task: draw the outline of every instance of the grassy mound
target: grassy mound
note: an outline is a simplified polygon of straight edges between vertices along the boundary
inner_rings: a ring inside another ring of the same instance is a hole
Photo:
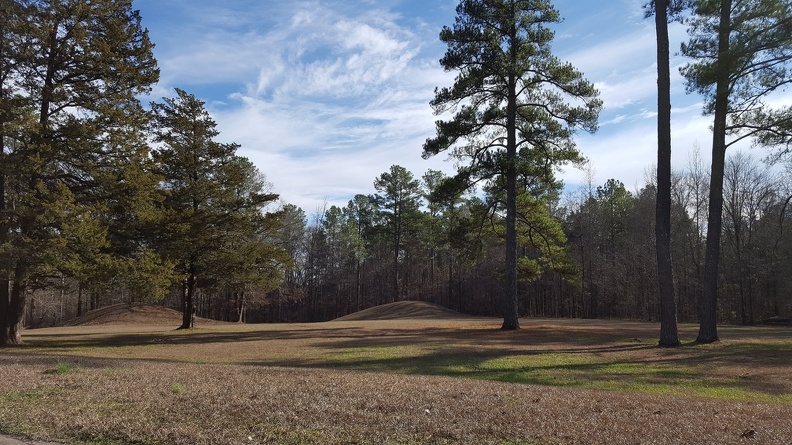
[[[400,301],[370,308],[347,315],[336,319],[338,321],[356,321],[379,320],[423,319],[450,319],[469,318],[460,313],[435,304],[418,301]]]
[[[132,325],[136,324],[159,325],[179,325],[182,320],[182,315],[179,311],[161,306],[146,304],[130,304],[122,303],[93,310],[79,317],[64,323],[64,326],[83,326],[102,325],[121,324]]]

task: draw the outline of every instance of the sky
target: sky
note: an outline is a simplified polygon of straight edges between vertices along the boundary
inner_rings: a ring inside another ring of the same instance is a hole
[[[438,63],[447,48],[438,38],[441,27],[453,25],[457,0],[134,0],[133,8],[140,10],[144,27],[148,28],[162,75],[149,100],[173,97],[176,86],[206,102],[206,107],[218,125],[219,141],[240,143],[239,154],[250,159],[266,177],[283,202],[297,205],[310,215],[332,205],[344,206],[356,194],[375,194],[374,179],[395,165],[403,166],[419,178],[430,169],[454,173],[454,161],[441,154],[425,161],[421,156],[423,141],[435,135],[434,120],[451,118],[450,114],[435,116],[429,104],[436,87],[451,86],[456,73],[446,73]],[[604,104],[598,133],[576,135],[577,147],[590,162],[590,174],[569,165],[557,174],[571,191],[592,179],[597,186],[614,177],[633,191],[644,185],[647,172],[656,162],[656,62],[654,21],[643,17],[642,0],[555,0],[553,4],[565,20],[550,27],[556,32],[552,50],[559,59],[573,63],[600,91]],[[689,62],[677,52],[687,35],[683,25],[675,24],[670,28],[672,56],[672,162],[675,168],[685,168],[694,147],[700,146],[701,157],[708,163],[711,119],[701,114],[702,98],[687,94],[678,68]]]

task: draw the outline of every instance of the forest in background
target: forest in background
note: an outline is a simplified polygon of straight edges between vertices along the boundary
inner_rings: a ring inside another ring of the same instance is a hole
[[[402,300],[428,301],[471,315],[499,316],[503,261],[502,218],[493,207],[493,198],[485,193],[435,200],[443,174],[432,170],[418,178],[402,167],[395,166],[374,179],[378,194],[357,196],[342,208],[335,206],[311,215],[290,204],[280,210],[281,226],[271,234],[272,243],[288,252],[293,261],[283,271],[283,280],[273,291],[222,285],[222,277],[207,275],[198,280],[197,311],[199,316],[238,322],[244,297],[248,322],[290,322],[330,320],[372,306]],[[614,178],[600,185],[592,183],[578,190],[548,192],[525,209],[534,219],[520,221],[521,278],[520,283],[520,315],[535,317],[619,318],[658,321],[659,311],[654,243],[654,184],[633,191]],[[739,151],[727,159],[720,311],[720,322],[752,324],[774,317],[789,317],[792,310],[792,238],[789,179],[782,170],[769,168],[759,158]],[[673,175],[673,243],[674,273],[680,322],[696,322],[703,270],[708,181],[706,169],[693,149],[688,168]],[[84,303],[78,304],[77,282],[67,278],[51,280],[48,286],[33,291],[26,322],[33,327],[55,324],[77,316],[79,311],[113,304],[153,301],[112,283],[82,290]],[[163,303],[179,309],[181,289],[175,286]],[[548,226],[553,227],[552,237],[546,236]]]
[[[530,22],[469,1],[460,2],[458,24],[440,33],[451,49],[441,62],[447,70],[466,65],[453,50],[455,40],[479,32],[489,13],[511,24],[514,52],[471,49],[473,56],[492,56],[489,73],[469,72],[463,87],[439,89],[432,105],[438,111],[467,100],[502,104],[501,89],[487,87],[503,73],[500,56],[541,48],[532,58],[511,61],[510,69],[523,69],[519,96],[515,78],[508,84],[510,107],[475,110],[462,105],[454,121],[438,122],[438,135],[424,145],[424,156],[451,148],[455,156],[474,160],[451,178],[432,170],[419,177],[397,165],[373,178],[375,194],[354,196],[344,208],[333,206],[311,214],[282,202],[258,168],[237,153],[238,145],[217,143],[218,129],[200,99],[178,88],[173,97],[149,104],[141,103],[160,76],[147,34],[131,1],[84,1],[2,0],[0,155],[0,311],[5,343],[18,341],[17,314],[29,328],[58,324],[95,308],[117,303],[160,303],[184,309],[183,328],[193,327],[194,316],[245,322],[324,321],[375,305],[403,300],[426,300],[472,315],[503,315],[504,284],[517,268],[517,305],[522,316],[659,319],[654,223],[656,188],[651,178],[642,189],[630,190],[615,178],[570,192],[553,175],[559,165],[584,163],[572,139],[576,126],[594,132],[601,101],[579,72],[550,56],[551,33],[541,23],[559,21],[558,12],[545,4],[535,34],[516,28]],[[725,163],[718,282],[718,317],[721,322],[748,324],[792,314],[789,219],[790,181],[785,174],[742,152],[732,152]],[[703,291],[710,176],[694,154],[687,168],[672,175],[672,249],[677,312],[681,321],[697,320]],[[790,82],[785,70],[775,70],[763,79],[714,69],[692,43],[687,55],[707,61],[686,67],[694,89],[712,95],[711,74],[734,74],[736,93],[748,94],[746,108],[729,109],[732,135],[762,120],[789,125],[784,111],[758,108],[763,94]],[[788,6],[781,5],[770,37],[779,39],[759,46],[779,49],[779,66],[789,60]],[[764,145],[789,145],[784,127],[765,126],[775,133],[754,132]],[[696,1],[700,32],[707,36],[717,8]],[[529,64],[535,63],[562,93],[536,87]],[[509,115],[512,154],[503,154],[504,130],[473,134],[488,125],[501,128]],[[506,263],[503,252],[510,236],[516,236],[516,265]],[[514,119],[521,120],[519,152],[514,142]],[[753,26],[749,17],[733,27],[737,34]],[[456,94],[475,84],[483,87],[463,97]],[[466,146],[450,147],[465,138],[475,141]],[[547,101],[537,107],[530,99]]]

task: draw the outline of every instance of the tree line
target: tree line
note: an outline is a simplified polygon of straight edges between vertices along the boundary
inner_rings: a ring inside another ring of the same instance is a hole
[[[332,206],[309,221],[300,209],[290,208],[292,252],[300,252],[282,287],[260,300],[259,321],[317,321],[331,319],[367,307],[402,300],[425,300],[473,315],[500,316],[504,264],[505,218],[496,196],[484,190],[450,197],[439,194],[444,174],[431,170],[419,179],[397,164],[374,180],[380,194],[355,196],[345,207]],[[541,317],[617,318],[660,321],[660,305],[655,253],[655,210],[656,184],[652,182],[638,190],[631,191],[615,178],[599,185],[592,183],[575,191],[552,190],[521,202],[517,226],[519,259],[518,308],[520,315]],[[792,265],[792,218],[790,181],[783,172],[773,173],[758,159],[739,151],[726,159],[722,250],[719,322],[753,324],[792,313],[792,280],[787,272]],[[673,275],[679,319],[686,322],[697,322],[703,289],[709,177],[698,156],[693,156],[687,168],[672,175],[672,234]]]
[[[442,188],[449,176],[432,169],[419,178],[397,164],[372,180],[377,194],[357,195],[343,207],[331,206],[311,216],[296,206],[286,205],[280,210],[278,227],[270,233],[270,242],[291,257],[290,267],[284,268],[281,282],[272,288],[247,285],[222,289],[210,279],[198,280],[195,291],[198,315],[238,322],[241,296],[247,300],[246,322],[301,322],[330,320],[371,306],[405,300],[427,301],[473,315],[500,316],[504,261],[505,221],[491,190],[447,196]],[[531,317],[613,318],[660,321],[654,234],[656,185],[652,183],[633,191],[614,178],[600,184],[590,183],[576,190],[551,190],[521,201],[519,222],[518,313]],[[783,171],[768,170],[762,161],[741,151],[726,159],[724,205],[725,222],[722,249],[719,322],[753,324],[792,313],[792,278],[788,273],[792,265],[792,217],[790,181]],[[703,283],[709,177],[699,157],[692,155],[688,167],[672,174],[672,249],[678,317],[683,322],[698,322]],[[133,295],[99,293],[97,304],[139,300]],[[50,312],[55,315],[60,290],[50,293]],[[169,303],[178,306],[182,293],[173,291]],[[74,294],[66,311],[74,315]]]
[[[676,320],[700,321],[699,342],[717,341],[717,322],[749,323],[790,313],[789,271],[789,182],[773,176],[754,159],[737,153],[727,158],[726,148],[745,139],[774,148],[773,159],[787,161],[792,109],[768,106],[767,99],[790,83],[792,5],[783,1],[680,0],[648,2],[647,15],[655,14],[658,44],[658,159],[656,175],[641,190],[629,191],[616,178],[569,193],[555,176],[558,166],[585,164],[573,138],[578,131],[595,132],[602,103],[595,88],[576,68],[552,55],[553,24],[562,18],[548,0],[459,1],[455,23],[439,32],[448,47],[440,66],[458,74],[452,86],[438,88],[430,105],[441,118],[422,148],[425,158],[445,151],[460,164],[453,176],[430,170],[419,178],[397,164],[373,179],[375,194],[354,196],[345,207],[332,206],[308,217],[302,209],[277,202],[278,197],[253,163],[237,154],[238,145],[217,142],[218,129],[201,100],[177,87],[174,96],[145,106],[141,101],[160,76],[148,35],[130,1],[40,0],[3,0],[0,59],[0,344],[18,344],[22,324],[50,323],[116,301],[163,301],[182,310],[182,328],[192,328],[196,315],[236,321],[320,321],[371,306],[401,300],[427,300],[471,314],[503,316],[503,329],[519,329],[519,316],[621,317],[662,321],[661,345],[677,346]],[[695,158],[683,173],[670,170],[670,117],[667,28],[669,18],[687,22],[691,38],[681,49],[692,61],[682,69],[690,90],[706,97],[705,113],[713,116],[713,162],[708,172]]]

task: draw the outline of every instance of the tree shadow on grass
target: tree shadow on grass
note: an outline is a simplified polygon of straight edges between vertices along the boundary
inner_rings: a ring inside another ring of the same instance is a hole
[[[182,354],[167,358],[167,348],[216,344],[229,344],[228,356],[212,358],[211,363],[254,366],[346,370],[446,376],[554,386],[595,388],[636,387],[667,391],[676,385],[683,391],[692,386],[711,384],[725,389],[752,391],[775,396],[789,393],[792,389],[785,374],[760,373],[763,368],[782,369],[792,367],[792,339],[780,337],[776,331],[758,330],[751,337],[747,329],[735,340],[728,339],[711,345],[698,345],[686,341],[680,348],[661,348],[641,338],[651,338],[651,327],[622,329],[616,324],[591,330],[537,324],[518,331],[507,331],[481,326],[402,328],[392,324],[358,326],[324,324],[236,329],[227,328],[135,333],[79,333],[57,334],[37,333],[28,337],[29,343],[8,355],[16,360],[74,361],[80,366],[112,367],[121,366],[127,361],[190,362],[190,358]],[[232,344],[245,344],[244,348],[263,351],[243,359],[230,352]],[[114,348],[144,348],[113,357]],[[286,350],[272,352],[266,348],[275,343]],[[145,346],[155,346],[159,352],[155,355],[147,353]],[[743,375],[735,374],[742,365],[752,371]],[[201,363],[200,349],[196,349],[196,363]],[[309,352],[299,353],[299,347]]]
[[[160,345],[180,345],[222,343],[232,343],[273,340],[285,340],[323,338],[342,338],[346,336],[354,336],[356,328],[347,328],[333,329],[314,329],[310,330],[300,329],[222,331],[218,330],[169,330],[133,333],[92,333],[44,334],[36,333],[25,337],[25,343],[15,348],[22,350],[31,350],[48,349],[59,350]]]
[[[635,352],[654,350],[656,346],[613,345],[589,349],[539,350],[487,350],[451,347],[406,356],[402,355],[383,357],[375,351],[360,352],[357,357],[339,356],[334,353],[324,357],[307,359],[295,358],[275,360],[260,360],[245,364],[257,366],[324,369],[454,377],[559,387],[618,390],[661,393],[677,393],[683,395],[733,393],[738,398],[752,392],[769,397],[756,397],[752,399],[770,399],[790,393],[792,386],[785,380],[755,376],[706,373],[712,359],[709,355],[700,361],[682,357],[667,356],[660,359],[633,358],[628,360],[616,354],[626,351]],[[725,355],[727,360],[731,358],[731,352]],[[593,351],[604,355],[592,356]]]
[[[759,331],[752,336],[736,340],[729,339],[710,345],[698,345],[693,342],[685,342],[680,348],[660,348],[652,341],[641,341],[651,335],[648,329],[642,331],[620,329],[616,323],[609,332],[572,330],[561,327],[530,326],[518,331],[504,331],[477,326],[404,328],[389,326],[377,327],[340,325],[336,327],[328,323],[271,329],[235,329],[199,329],[187,331],[168,330],[136,333],[37,333],[26,337],[26,344],[17,348],[20,352],[54,352],[78,349],[138,347],[149,346],[177,347],[181,345],[236,344],[250,342],[285,341],[300,341],[298,347],[307,346],[320,348],[329,351],[350,351],[402,347],[408,349],[441,349],[452,348],[465,354],[477,353],[503,355],[537,352],[544,354],[598,354],[605,355],[623,352],[657,350],[657,355],[671,361],[678,358],[704,363],[720,360],[741,360],[754,365],[792,365],[792,338],[779,339],[774,332]]]

